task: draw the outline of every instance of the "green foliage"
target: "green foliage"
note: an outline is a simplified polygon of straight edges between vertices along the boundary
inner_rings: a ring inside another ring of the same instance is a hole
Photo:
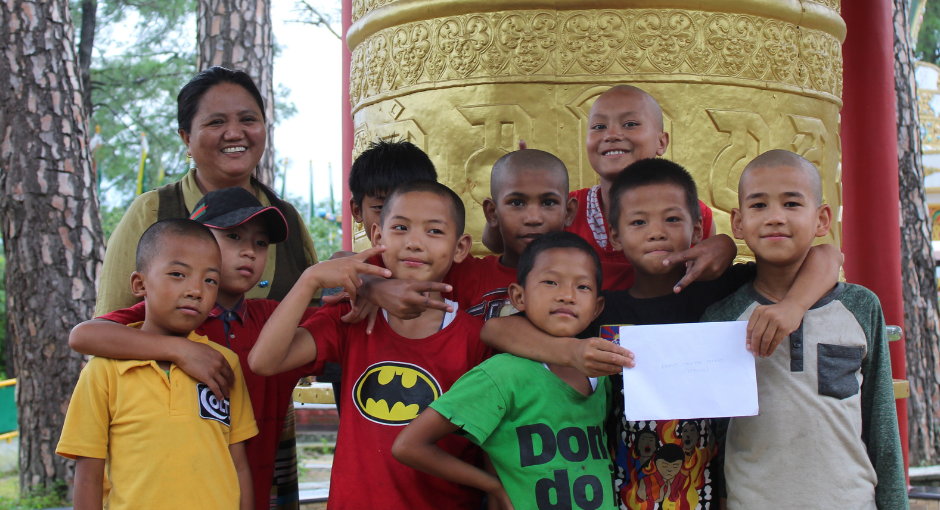
[[[67,499],[67,484],[63,481],[58,481],[54,487],[33,491],[28,495],[21,497],[12,497],[0,495],[0,510],[24,510],[41,509],[61,507],[67,506],[69,503]]]
[[[308,214],[305,218],[308,230],[312,238],[320,260],[327,260],[335,252],[342,250],[342,228],[339,223],[322,218],[316,214],[320,211],[330,212],[330,204],[328,198],[318,203],[314,213],[314,217],[311,219]],[[338,213],[342,211],[341,202],[335,204],[335,209]]]
[[[91,70],[92,122],[100,127],[103,144],[96,152],[102,191],[108,202],[126,205],[135,195],[142,151],[141,135],[145,132],[149,148],[145,164],[143,189],[148,190],[181,177],[188,169],[183,145],[176,130],[176,94],[196,71],[196,53],[194,27],[196,0],[162,0],[158,2],[142,0],[100,0],[97,11],[97,28]],[[82,15],[79,11],[72,19],[79,23]],[[73,2],[80,12],[80,2]]]
[[[108,207],[102,206],[100,212],[104,237],[106,243],[123,216],[126,210],[126,207],[114,206],[116,207]]]
[[[923,22],[921,26],[915,50],[915,57],[919,60],[925,61],[940,65],[940,1],[936,0],[928,0],[924,13]]]

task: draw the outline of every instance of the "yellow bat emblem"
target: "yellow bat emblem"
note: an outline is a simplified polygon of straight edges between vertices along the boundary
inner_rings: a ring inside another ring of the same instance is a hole
[[[405,425],[415,418],[435,400],[441,395],[440,385],[425,369],[413,364],[398,362],[381,362],[369,366],[358,379],[353,389],[353,398],[357,407],[364,417],[375,422],[390,425]]]

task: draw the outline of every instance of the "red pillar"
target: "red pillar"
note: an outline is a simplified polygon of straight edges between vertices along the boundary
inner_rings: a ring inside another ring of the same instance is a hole
[[[845,255],[845,272],[847,280],[867,287],[879,296],[887,324],[904,326],[901,275],[896,100],[894,85],[894,31],[891,0],[853,0],[842,4],[842,16],[847,26],[847,36],[843,46],[844,62],[844,82],[841,126],[843,170],[842,174],[844,209],[843,220],[843,251]],[[906,379],[905,343],[903,339],[890,344],[892,370],[894,379]],[[908,439],[907,400],[896,400],[905,467],[908,466]]]
[[[351,25],[352,0],[342,0],[342,42],[341,46],[342,56],[342,145],[342,168],[343,182],[342,205],[343,209],[342,220],[342,237],[344,250],[352,250],[352,216],[347,209],[350,197],[350,191],[348,185],[348,179],[352,161],[352,154],[354,134],[349,92],[349,82],[351,58],[351,52],[346,43],[346,35]]]

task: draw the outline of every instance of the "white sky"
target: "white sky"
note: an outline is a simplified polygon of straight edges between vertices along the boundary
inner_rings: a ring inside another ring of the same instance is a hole
[[[341,42],[325,28],[297,23],[288,23],[288,19],[296,19],[297,15],[291,12],[294,6],[294,0],[272,0],[273,32],[282,52],[275,61],[273,78],[276,84],[282,84],[291,90],[290,99],[296,106],[298,112],[293,118],[283,121],[276,127],[274,138],[279,164],[285,157],[289,158],[286,192],[290,196],[297,196],[307,203],[309,192],[309,166],[312,159],[314,172],[314,203],[329,198],[328,164],[332,163],[335,199],[340,201],[343,187],[342,176],[341,88],[342,82]],[[276,182],[276,191],[280,192],[282,183]],[[333,27],[339,33],[339,27]]]

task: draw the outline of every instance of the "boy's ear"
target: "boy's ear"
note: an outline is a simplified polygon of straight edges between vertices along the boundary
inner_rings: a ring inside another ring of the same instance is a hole
[[[611,226],[610,231],[609,240],[612,246],[616,251],[623,252],[623,247],[620,241],[619,236],[618,229]]]
[[[511,304],[519,311],[525,311],[524,298],[524,288],[517,283],[511,283],[508,289],[508,293]]]
[[[579,203],[578,198],[572,197],[567,200],[566,206],[565,227],[570,227],[573,223],[575,219],[578,209]]]
[[[703,220],[700,218],[693,227],[691,242],[692,245],[695,245],[701,242],[704,236],[703,224]]]
[[[131,288],[133,295],[138,298],[142,298],[146,297],[145,278],[143,274],[137,271],[132,272],[130,279]]]
[[[815,234],[816,237],[824,237],[829,231],[831,226],[832,216],[832,212],[831,207],[827,204],[823,204],[818,210],[817,226]]]
[[[657,156],[663,156],[667,149],[670,141],[668,132],[664,132],[660,133],[658,137],[658,145],[656,153]]]
[[[742,213],[739,208],[733,208],[731,212],[731,222],[732,232],[735,239],[744,240],[743,220]]]
[[[372,225],[372,230],[370,238],[372,243],[373,247],[381,245],[381,228],[378,222]]]
[[[497,205],[492,198],[487,197],[484,201],[482,205],[485,218],[486,222],[489,227],[498,229],[499,225],[498,218],[496,212]]]
[[[469,255],[470,249],[472,246],[472,237],[468,234],[463,234],[457,241],[455,249],[454,260],[455,263],[460,263]]]
[[[594,315],[593,316],[592,321],[597,319],[602,312],[605,306],[606,302],[604,297],[599,295],[596,302]]]
[[[349,208],[352,216],[356,223],[363,223],[363,217],[361,208],[357,203],[356,205],[355,199],[351,197],[349,200]]]

